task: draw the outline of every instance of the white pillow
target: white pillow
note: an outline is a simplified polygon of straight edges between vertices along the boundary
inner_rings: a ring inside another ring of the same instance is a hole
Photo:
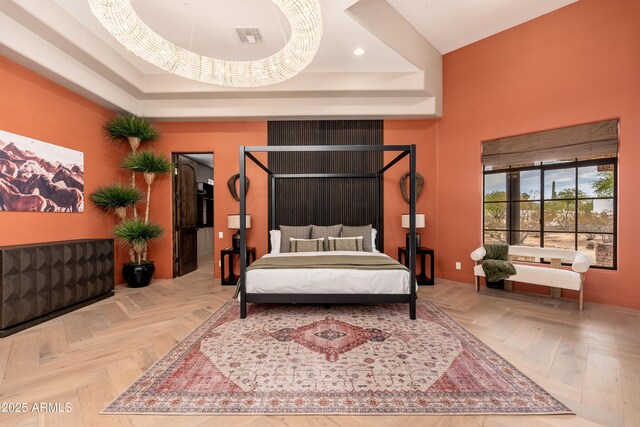
[[[270,233],[271,248],[271,252],[269,253],[275,254],[280,253],[281,235],[281,231],[279,230],[271,230]]]
[[[372,228],[371,232],[372,250],[373,253],[379,253],[379,249],[378,251],[376,247],[376,242],[377,230],[374,228]]]

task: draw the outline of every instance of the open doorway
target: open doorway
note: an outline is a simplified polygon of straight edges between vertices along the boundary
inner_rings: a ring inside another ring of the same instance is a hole
[[[179,277],[194,271],[209,272],[213,277],[214,271],[214,157],[213,153],[173,153],[174,171],[173,200],[174,260],[173,277]]]

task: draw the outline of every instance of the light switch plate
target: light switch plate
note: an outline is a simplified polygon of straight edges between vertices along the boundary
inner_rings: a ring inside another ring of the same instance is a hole
[[[219,233],[219,238],[222,239],[223,237],[223,233],[221,230]]]
[[[456,270],[461,270],[461,262],[456,262]]]

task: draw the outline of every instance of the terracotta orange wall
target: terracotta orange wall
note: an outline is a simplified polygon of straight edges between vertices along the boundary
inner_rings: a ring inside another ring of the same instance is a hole
[[[239,202],[232,198],[226,183],[229,177],[239,172],[239,146],[244,145],[267,145],[267,124],[263,120],[254,122],[174,122],[156,124],[162,135],[158,141],[153,143],[153,148],[170,156],[172,152],[194,153],[199,152],[214,152],[214,242],[215,276],[220,278],[220,270],[218,264],[220,249],[231,246],[231,236],[236,231],[227,229],[227,214],[239,213]],[[172,250],[173,240],[171,231],[172,225],[172,180],[168,177],[162,177],[154,186],[152,193],[151,220],[162,225],[166,232],[164,237],[154,244],[150,250],[150,255],[156,262],[156,278],[172,278]],[[267,252],[267,175],[248,160],[247,176],[252,180],[247,195],[247,212],[251,215],[252,227],[248,232],[248,244],[256,248],[258,258]],[[219,231],[224,233],[224,239],[217,238]],[[261,158],[265,163],[267,158]]]
[[[196,122],[190,123],[173,122],[157,124],[162,134],[161,139],[154,143],[153,148],[170,156],[172,152],[214,152],[214,253],[216,278],[221,276],[218,265],[220,249],[231,245],[231,235],[236,231],[227,229],[227,214],[239,212],[239,203],[232,198],[226,186],[227,179],[239,170],[239,145],[267,145],[267,122]],[[435,124],[430,121],[385,121],[385,144],[418,144],[417,170],[425,177],[426,184],[418,203],[418,211],[427,213],[427,228],[420,233],[426,245],[435,246],[436,214]],[[407,161],[392,168],[385,176],[385,251],[392,257],[397,257],[397,247],[403,245],[406,231],[400,227],[400,215],[408,211],[408,205],[403,201],[398,183],[401,174],[409,169]],[[249,245],[256,247],[258,258],[267,252],[267,202],[267,176],[251,162],[247,162],[251,184],[248,196],[248,211],[252,216],[252,227],[248,232]],[[155,183],[152,193],[151,219],[160,224],[168,231],[172,225],[171,196],[171,178],[165,177]],[[150,257],[156,261],[156,278],[168,278],[172,276],[172,265],[171,261],[173,240],[171,233],[167,234],[150,248]],[[223,240],[217,237],[220,230],[225,234]],[[266,156],[258,156],[266,164]],[[388,161],[394,155],[388,154]]]
[[[36,74],[0,55],[0,129],[83,152],[85,165],[85,197],[99,186],[113,181],[119,174],[114,154],[118,151],[106,142],[102,133],[102,125],[113,113],[47,79]],[[0,245],[9,245],[91,238],[111,238],[112,218],[97,210],[85,201],[85,213],[62,213],[0,212]],[[119,268],[116,268],[116,284],[121,281]]]
[[[437,121],[419,120],[395,121],[391,120],[384,123],[384,141],[386,145],[399,145],[416,144],[416,169],[423,177],[425,181],[423,189],[417,200],[417,212],[426,214],[426,228],[418,230],[421,237],[421,245],[437,250],[437,229],[438,225],[437,204],[437,175],[436,171]],[[402,197],[399,182],[401,175],[409,170],[409,164],[408,159],[404,159],[387,171],[384,177],[384,198],[385,253],[395,259],[397,255],[397,247],[405,246],[407,229],[401,228],[401,215],[409,212],[409,206]],[[395,157],[397,153],[385,152],[385,164]]]
[[[640,56],[637,51],[640,38],[640,3],[634,0],[581,0],[569,6],[446,55],[444,59],[444,116],[438,124],[438,213],[439,272],[441,277],[468,282],[472,282],[472,263],[468,254],[481,243],[481,141],[501,137],[613,118],[620,118],[618,271],[592,270],[586,275],[585,298],[590,301],[640,308],[640,288],[636,260],[640,238],[640,226],[636,218],[640,209],[638,194],[640,146]],[[463,261],[463,271],[455,271],[455,261]]]

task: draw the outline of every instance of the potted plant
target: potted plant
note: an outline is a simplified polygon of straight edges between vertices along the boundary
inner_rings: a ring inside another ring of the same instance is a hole
[[[149,221],[149,215],[151,187],[157,175],[168,173],[171,169],[171,164],[165,156],[151,151],[138,151],[139,146],[143,143],[159,138],[159,133],[147,119],[129,115],[120,115],[106,123],[104,128],[110,139],[114,141],[128,141],[132,151],[127,155],[121,166],[131,171],[130,187],[119,184],[101,187],[90,195],[90,199],[100,208],[115,213],[120,222],[115,226],[113,231],[114,235],[119,242],[129,247],[130,262],[123,265],[122,272],[125,282],[131,287],[141,287],[149,285],[152,279],[155,268],[154,263],[147,258],[149,243],[163,234],[162,227]],[[136,173],[143,173],[147,188],[147,193],[144,219],[138,218],[137,205],[143,199],[143,195],[136,187]]]
[[[129,286],[135,288],[148,286],[151,282],[155,269],[153,261],[147,261],[147,248],[150,241],[161,236],[163,232],[163,228],[156,224],[146,222],[139,218],[127,219],[115,226],[113,233],[119,241],[128,245],[133,253],[133,258],[132,262],[123,264],[122,274],[125,281]]]

